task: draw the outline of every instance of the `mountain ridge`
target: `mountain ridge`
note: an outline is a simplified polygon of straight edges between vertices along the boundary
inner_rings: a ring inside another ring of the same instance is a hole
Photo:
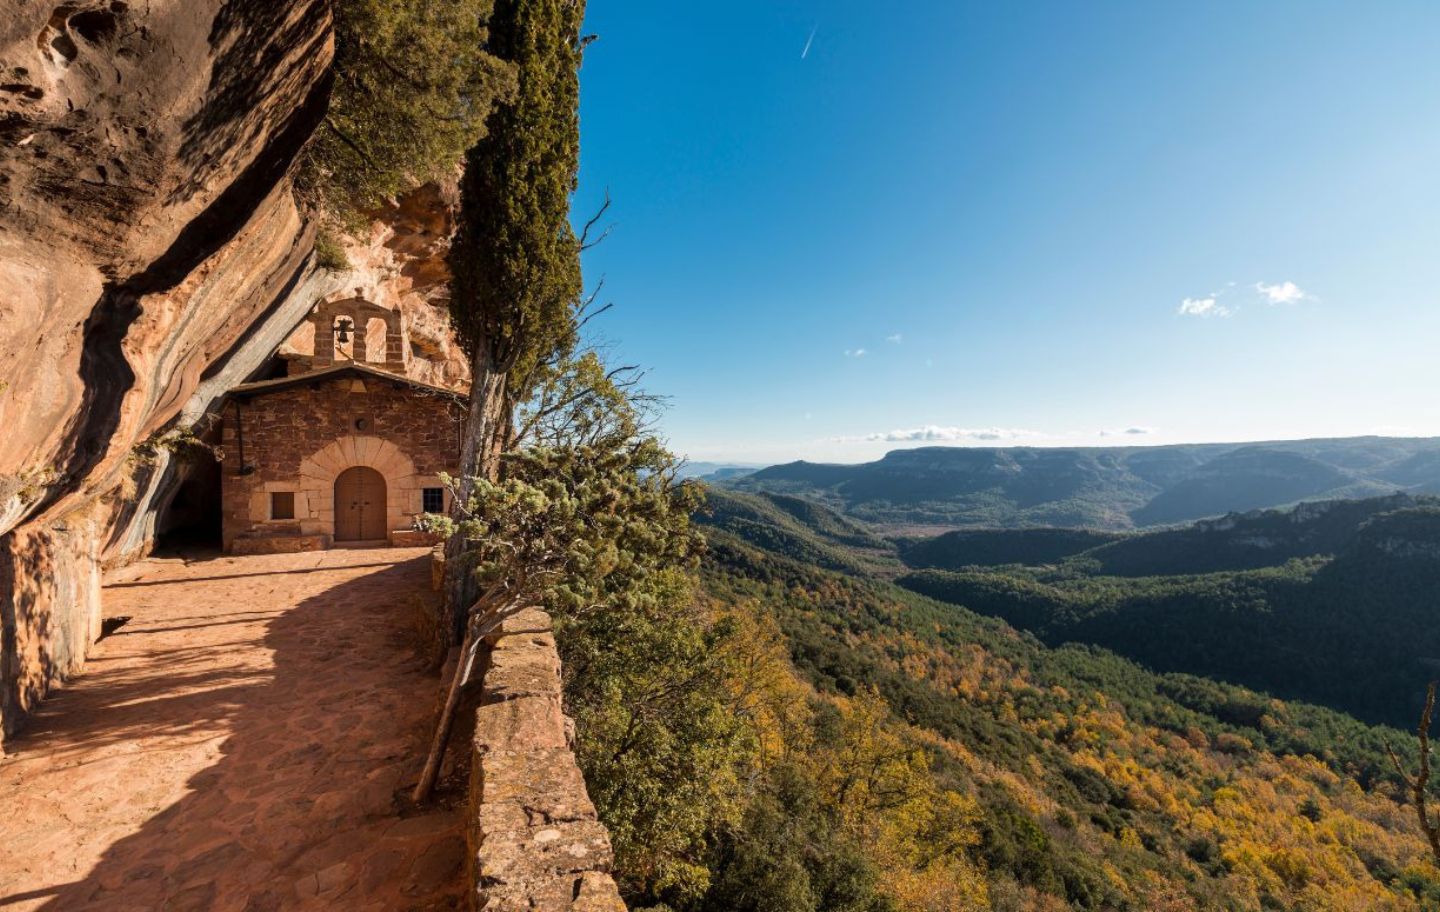
[[[890,451],[877,461],[853,464],[813,463],[802,460],[764,468],[740,478],[718,480],[731,490],[784,494],[809,499],[855,518],[886,526],[924,525],[960,528],[1012,528],[1067,527],[1120,531],[1182,523],[1230,513],[1287,506],[1304,501],[1363,498],[1405,491],[1424,493],[1440,491],[1440,438],[1366,437],[1108,447],[923,447]]]

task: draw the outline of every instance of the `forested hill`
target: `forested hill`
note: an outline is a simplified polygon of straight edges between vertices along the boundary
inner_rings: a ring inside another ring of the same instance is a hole
[[[799,462],[770,467],[724,483],[737,490],[790,494],[810,499],[857,518],[882,524],[1014,528],[1048,526],[1120,530],[1178,523],[1232,512],[1283,506],[1307,500],[1368,497],[1399,491],[1440,493],[1440,439],[1363,437],[1279,442],[1100,448],[973,448],[929,447],[894,451],[877,461],[852,466]]]
[[[1286,697],[1322,703],[1371,721],[1410,726],[1417,716],[1424,685],[1440,671],[1440,627],[1434,623],[1440,600],[1440,498],[1399,495],[1375,499],[1307,504],[1288,511],[1266,511],[1090,544],[1067,530],[957,532],[905,546],[904,556],[917,570],[899,581],[908,588],[1007,621],[1051,643],[1082,642],[1104,646],[1159,670],[1183,671],[1243,684]],[[1028,551],[1013,541],[1021,536],[1042,536]],[[1068,552],[1046,536],[1070,535]]]
[[[1049,646],[1003,622],[911,592],[885,580],[900,562],[854,524],[822,508],[798,509],[789,497],[714,491],[706,522],[710,549],[702,574],[714,605],[756,615],[810,697],[788,703],[805,721],[758,734],[774,759],[750,786],[750,803],[707,874],[729,909],[1135,910],[1387,910],[1436,908],[1440,881],[1383,751],[1386,740],[1410,757],[1415,739],[1397,730],[1373,728],[1345,714],[1190,675],[1154,673],[1111,652],[1084,645]],[[1372,547],[1392,548],[1407,519],[1372,538]],[[766,892],[724,889],[739,873]],[[896,758],[908,756],[908,778],[898,794]]]

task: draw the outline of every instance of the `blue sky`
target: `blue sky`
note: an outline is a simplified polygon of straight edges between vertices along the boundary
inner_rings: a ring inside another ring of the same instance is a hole
[[[649,388],[672,397],[661,428],[676,450],[700,460],[775,462],[799,458],[852,462],[918,443],[1067,445],[1259,439],[1375,433],[1440,433],[1440,3],[874,2],[739,0],[725,4],[591,0],[588,28],[599,35],[582,70],[583,166],[576,213],[590,213],[609,188],[614,233],[587,257],[587,275],[616,307],[599,322],[615,360],[647,367]]]

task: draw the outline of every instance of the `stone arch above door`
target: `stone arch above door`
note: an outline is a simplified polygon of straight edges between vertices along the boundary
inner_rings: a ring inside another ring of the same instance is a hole
[[[395,444],[382,438],[365,435],[345,435],[300,462],[300,491],[306,498],[313,530],[333,536],[335,529],[334,484],[340,474],[351,467],[362,466],[374,469],[384,478],[386,485],[386,532],[409,527],[411,520],[410,502],[416,499],[423,480],[416,475],[413,461]]]

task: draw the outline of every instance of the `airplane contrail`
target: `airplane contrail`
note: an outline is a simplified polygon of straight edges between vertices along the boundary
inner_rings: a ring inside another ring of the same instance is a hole
[[[812,30],[808,37],[801,55],[802,60],[806,59],[811,48],[818,29],[818,25],[811,29]]]

